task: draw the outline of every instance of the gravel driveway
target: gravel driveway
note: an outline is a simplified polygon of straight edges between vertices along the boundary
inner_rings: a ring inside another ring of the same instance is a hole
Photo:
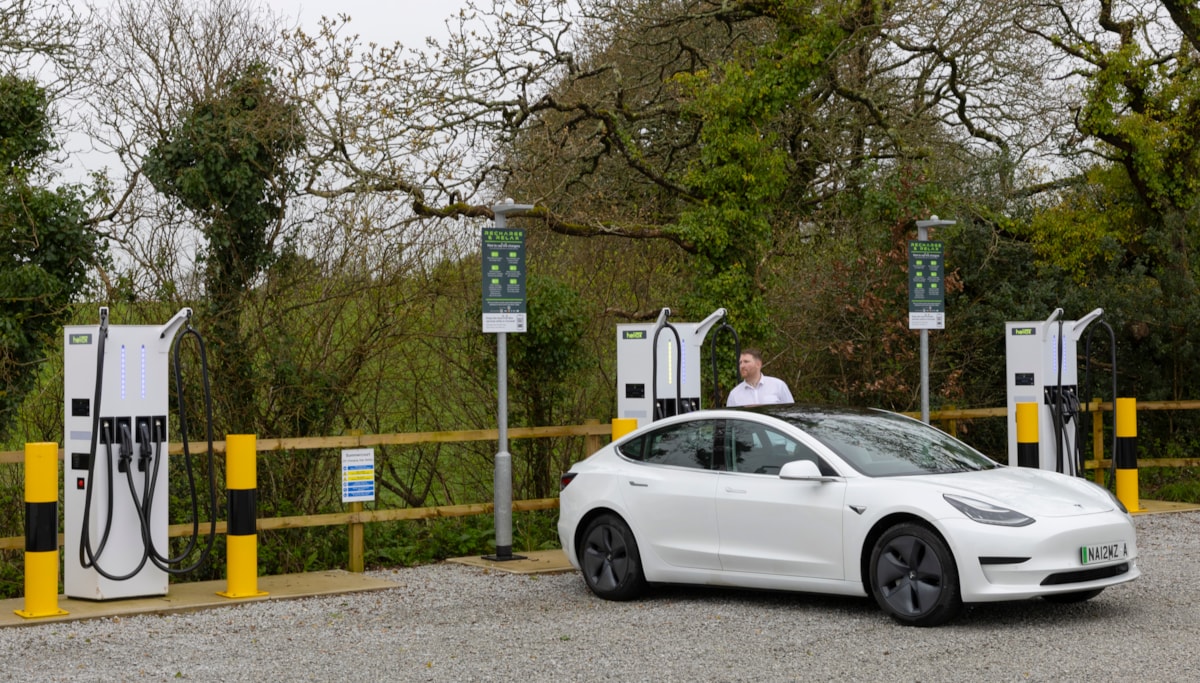
[[[1143,578],[1111,589],[1089,603],[1061,606],[1038,601],[972,607],[950,625],[926,630],[896,625],[869,600],[712,589],[662,588],[637,603],[610,603],[592,597],[577,574],[517,575],[452,564],[372,572],[397,584],[392,590],[290,601],[268,601],[183,614],[122,618],[0,629],[0,681],[746,681],[1061,681],[1098,682],[1120,680],[1179,682],[1200,677],[1200,511],[1137,517]]]

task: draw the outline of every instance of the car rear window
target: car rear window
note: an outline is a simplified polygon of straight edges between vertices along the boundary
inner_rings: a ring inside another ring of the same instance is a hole
[[[778,416],[791,422],[827,446],[858,471],[868,476],[892,476],[964,472],[996,468],[998,464],[964,443],[935,428],[892,412],[815,412]]]

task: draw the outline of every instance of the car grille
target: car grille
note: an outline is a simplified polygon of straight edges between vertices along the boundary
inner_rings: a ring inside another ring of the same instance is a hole
[[[1078,583],[1108,578],[1121,575],[1129,571],[1129,563],[1121,563],[1121,564],[1082,570],[1052,574],[1042,581],[1042,586]]]

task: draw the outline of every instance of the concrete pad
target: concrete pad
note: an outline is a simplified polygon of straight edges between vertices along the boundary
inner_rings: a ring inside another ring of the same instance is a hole
[[[1140,499],[1138,510],[1130,510],[1130,514],[1153,514],[1173,512],[1183,512],[1200,510],[1200,505],[1167,501],[1160,501]]]
[[[526,552],[513,552],[514,559],[508,560],[497,560],[479,556],[448,559],[448,562],[520,574],[558,573],[574,571],[562,550],[555,549],[551,550]]]
[[[138,614],[165,614],[238,605],[254,601],[288,599],[386,589],[397,587],[391,582],[340,570],[258,577],[257,588],[266,595],[243,598],[229,598],[218,594],[228,588],[226,580],[169,584],[167,596],[136,598],[107,601],[79,600],[60,595],[58,599],[58,607],[67,613],[42,617],[26,618],[14,613],[25,608],[24,598],[0,600],[0,627],[32,625],[102,618],[115,618]]]

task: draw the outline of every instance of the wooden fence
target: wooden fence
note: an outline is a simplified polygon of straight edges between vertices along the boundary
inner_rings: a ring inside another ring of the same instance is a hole
[[[352,571],[363,571],[362,527],[367,523],[490,514],[494,509],[491,503],[470,504],[434,507],[362,510],[357,506],[347,512],[257,519],[256,528],[261,531],[304,527],[348,525],[350,541],[348,567]],[[343,448],[366,448],[375,446],[429,443],[454,443],[476,441],[498,441],[498,429],[325,437],[257,439],[257,452]],[[584,437],[586,453],[595,452],[611,434],[611,425],[588,419],[583,425],[555,427],[509,428],[509,439],[564,437]],[[1095,414],[1092,431],[1094,457],[1084,464],[1091,471],[1100,483],[1112,461],[1104,457],[1104,413],[1113,411],[1112,403],[1095,400],[1083,406],[1084,411]],[[1006,408],[960,409],[949,408],[929,413],[931,421],[952,435],[957,435],[959,421],[1008,416]],[[1200,410],[1200,401],[1154,401],[1137,403],[1137,411],[1180,410]],[[557,509],[558,498],[541,499],[513,501],[514,512]],[[1154,467],[1200,467],[1200,458],[1154,458]],[[24,549],[24,537],[0,537],[0,550]],[[23,463],[23,451],[0,452],[0,465]],[[175,537],[192,535],[193,525],[188,523],[169,526],[169,536]],[[207,443],[195,443],[189,445],[193,452],[207,451]],[[224,453],[225,441],[214,442],[214,452]],[[182,444],[171,444],[168,453],[182,453]],[[225,522],[217,522],[217,533],[225,533]]]

